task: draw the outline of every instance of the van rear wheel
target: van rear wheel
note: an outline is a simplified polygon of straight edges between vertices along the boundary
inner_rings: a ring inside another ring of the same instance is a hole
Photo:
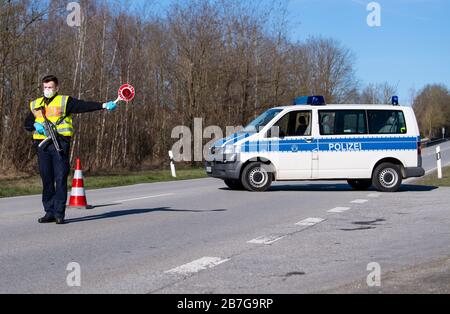
[[[375,168],[373,175],[372,181],[374,186],[378,191],[385,192],[397,192],[402,182],[402,177],[401,170],[400,166],[392,163],[383,163]]]
[[[350,179],[352,180],[347,180],[348,183],[353,189],[362,191],[367,190],[372,186],[372,180],[370,179]]]
[[[265,191],[271,186],[272,180],[272,174],[264,163],[254,162],[247,165],[244,169],[242,173],[241,181],[243,185],[246,189],[250,191],[261,192]]]

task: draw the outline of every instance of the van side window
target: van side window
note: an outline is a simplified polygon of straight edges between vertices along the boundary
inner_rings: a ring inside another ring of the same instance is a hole
[[[406,134],[407,130],[404,115],[402,111],[386,110],[368,110],[369,124],[369,128],[370,134]]]
[[[328,112],[320,111],[319,117],[320,125],[320,134],[323,135],[329,135],[334,134],[334,124],[336,112],[326,111]]]
[[[363,134],[367,134],[366,114],[364,110],[325,110],[319,111],[320,135],[342,135]]]
[[[278,129],[279,137],[309,136],[311,135],[311,125],[312,111],[292,111],[283,116],[278,122],[276,122],[272,129]],[[272,133],[272,137],[276,136]]]

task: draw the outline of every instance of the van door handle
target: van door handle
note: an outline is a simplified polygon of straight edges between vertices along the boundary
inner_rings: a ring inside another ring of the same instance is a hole
[[[314,138],[306,138],[306,142],[308,143],[312,143],[313,139]]]

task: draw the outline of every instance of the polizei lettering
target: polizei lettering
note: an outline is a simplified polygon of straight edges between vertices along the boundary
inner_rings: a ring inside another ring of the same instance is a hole
[[[329,146],[329,151],[338,151],[342,152],[351,151],[361,151],[361,143],[330,143]]]

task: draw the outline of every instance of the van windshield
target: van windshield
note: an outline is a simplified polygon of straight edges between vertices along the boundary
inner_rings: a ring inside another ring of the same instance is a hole
[[[254,133],[258,132],[264,127],[278,114],[283,110],[281,109],[269,109],[255,119],[251,122],[243,129],[240,131],[243,133]]]

